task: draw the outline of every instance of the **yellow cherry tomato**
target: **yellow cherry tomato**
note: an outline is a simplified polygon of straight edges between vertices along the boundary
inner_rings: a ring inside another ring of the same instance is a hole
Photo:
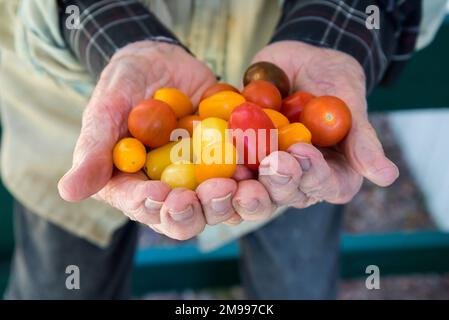
[[[161,147],[152,150],[147,154],[144,169],[148,177],[153,180],[160,180],[162,173],[166,167],[173,163],[186,161],[191,162],[193,156],[191,138],[185,138],[179,141],[171,142]]]
[[[210,117],[201,121],[201,123],[196,126],[193,131],[193,151],[195,156],[199,157],[201,154],[203,149],[208,146],[217,142],[224,141],[226,136],[227,122],[222,119],[214,117]]]
[[[269,117],[273,123],[275,127],[276,128],[280,128],[285,126],[289,124],[289,122],[288,118],[281,113],[273,109],[264,108],[263,110]]]
[[[193,107],[192,103],[190,99],[186,94],[179,90],[175,88],[161,88],[155,92],[153,98],[164,102],[168,104],[172,108],[178,119],[183,117],[189,114],[193,113]]]
[[[240,94],[232,91],[221,91],[201,101],[199,105],[199,115],[204,118],[211,117],[217,117],[228,121],[232,111],[238,106],[246,101],[244,97]]]
[[[197,182],[195,176],[195,165],[191,163],[187,162],[180,162],[178,163],[173,163],[166,167],[162,173],[161,177],[161,181],[168,185],[172,188],[181,188],[181,187],[193,190],[197,187]]]
[[[206,180],[213,178],[231,178],[235,172],[237,165],[237,153],[233,144],[228,142],[218,142],[207,147],[202,151],[201,161],[195,165],[195,174],[197,182],[201,183]]]
[[[145,165],[146,151],[145,146],[138,140],[134,138],[123,138],[114,146],[113,151],[113,163],[120,171],[128,173],[134,173],[140,170]]]
[[[301,123],[292,123],[283,127],[278,130],[278,138],[279,150],[285,151],[292,145],[299,142],[306,143],[311,143],[312,136],[310,131]]]

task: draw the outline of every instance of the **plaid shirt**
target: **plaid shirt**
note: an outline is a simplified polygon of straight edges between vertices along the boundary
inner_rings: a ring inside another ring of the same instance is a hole
[[[382,80],[387,83],[396,77],[413,52],[418,33],[421,16],[421,0],[285,0],[281,18],[272,38],[271,42],[286,40],[297,40],[323,47],[332,48],[349,54],[359,61],[365,70],[368,91]],[[94,76],[98,76],[113,54],[120,48],[135,41],[145,40],[163,41],[183,46],[172,33],[158,21],[156,17],[136,0],[103,0],[99,1],[89,0],[59,0],[61,17],[66,17],[66,6],[77,5],[81,10],[81,29],[70,30],[61,25],[65,39],[76,55]],[[380,29],[370,29],[365,26],[368,15],[365,11],[368,5],[378,5],[380,16]]]

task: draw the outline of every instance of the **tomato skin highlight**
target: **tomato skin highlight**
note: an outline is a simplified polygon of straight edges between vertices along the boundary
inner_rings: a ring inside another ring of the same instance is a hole
[[[308,92],[302,91],[298,91],[293,94],[289,96],[282,101],[281,112],[283,114],[288,118],[291,123],[298,122],[300,113],[302,112],[306,104],[316,97]]]
[[[201,98],[201,101],[219,92],[224,91],[231,91],[236,93],[240,93],[238,89],[231,85],[226,83],[215,83],[207,89],[206,90],[203,94]]]
[[[322,96],[311,100],[300,114],[300,122],[304,124],[309,129],[312,134],[312,144],[321,147],[328,147],[336,145],[343,140],[349,131],[352,125],[352,117],[351,112],[346,103],[337,97],[331,96]]]
[[[228,123],[228,127],[231,131],[235,148],[236,147],[238,155],[239,163],[244,162],[245,166],[252,170],[257,170],[261,161],[270,153],[274,151],[275,147],[271,142],[270,135],[276,133],[275,127],[273,123],[266,113],[259,106],[249,102],[246,102],[235,109],[232,113]],[[259,129],[261,133],[265,133],[265,139],[261,140],[259,138],[263,139],[263,135],[259,135]],[[237,129],[241,129],[243,132],[243,136],[239,134]],[[250,135],[250,136],[245,135],[246,129]],[[239,150],[239,146],[243,147],[243,150]]]
[[[264,61],[260,61],[249,66],[244,75],[243,80],[244,86],[248,85],[251,81],[258,80],[264,80],[270,82],[277,87],[283,97],[288,96],[290,91],[290,82],[288,77],[283,70],[276,65],[272,63]]]
[[[279,91],[276,86],[269,82],[262,80],[255,80],[251,82],[243,89],[242,94],[246,100],[255,104],[263,108],[268,108],[278,110],[280,110],[282,99],[281,95]]]
[[[171,133],[176,127],[177,123],[175,114],[171,107],[167,103],[153,99],[142,100],[137,106],[135,106],[131,111],[128,118],[128,128],[131,134],[147,146],[155,148],[163,145],[169,142]]]

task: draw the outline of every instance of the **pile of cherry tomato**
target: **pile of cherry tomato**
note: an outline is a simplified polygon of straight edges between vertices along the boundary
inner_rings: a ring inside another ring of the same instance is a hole
[[[128,127],[131,137],[122,138],[115,146],[113,152],[113,161],[116,168],[123,172],[134,173],[143,169],[150,179],[163,181],[173,188],[182,187],[194,190],[200,182],[213,178],[231,178],[234,174],[238,164],[243,164],[251,170],[257,170],[262,159],[275,150],[287,151],[290,146],[298,142],[309,143],[319,147],[331,147],[339,143],[347,134],[351,127],[352,118],[350,110],[342,100],[333,96],[315,96],[308,92],[298,91],[290,95],[290,83],[285,73],[276,65],[266,62],[259,62],[250,66],[245,73],[243,81],[245,87],[241,92],[231,85],[224,83],[217,83],[208,88],[203,94],[196,113],[193,104],[187,95],[175,88],[161,88],[154,93],[153,98],[142,101],[131,110],[128,119]],[[255,135],[246,135],[247,129],[254,129]]]

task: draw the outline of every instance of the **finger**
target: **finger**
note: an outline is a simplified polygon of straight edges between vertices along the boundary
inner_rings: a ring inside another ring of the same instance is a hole
[[[374,129],[365,117],[355,117],[352,128],[342,145],[345,154],[352,167],[360,174],[377,185],[384,187],[392,184],[399,177],[399,171],[396,165],[385,156],[383,149]]]
[[[237,181],[253,179],[257,178],[256,177],[255,173],[251,170],[243,165],[237,165],[236,171],[235,172],[232,178]]]
[[[200,184],[196,190],[197,195],[201,203],[206,220],[208,225],[214,225],[226,221],[235,215],[231,200],[237,189],[237,184],[233,179],[216,178],[214,179],[210,179]]]
[[[272,200],[278,205],[289,205],[299,201],[305,200],[305,195],[298,188],[302,174],[302,170],[300,165],[296,159],[287,152],[279,151],[272,153],[263,159],[259,168],[259,180],[264,186],[268,192]]]
[[[361,185],[362,177],[354,171],[343,156],[335,151],[323,149],[322,152],[310,144],[298,143],[287,149],[292,155],[301,164],[303,172],[299,185],[299,189],[307,195],[309,203],[313,203],[319,200],[325,200],[331,203],[347,203],[357,193]]]
[[[163,203],[171,189],[165,184],[159,181],[151,181],[146,179],[143,174],[128,174],[119,172],[107,183],[105,187],[96,194],[96,198],[101,200],[120,210],[126,214],[130,219],[138,221],[145,224],[156,224],[160,223],[160,212]]]
[[[231,218],[224,222],[224,224],[228,225],[233,226],[239,225],[243,220],[236,212]]]
[[[187,240],[199,234],[205,227],[206,221],[203,214],[200,203],[194,191],[182,188],[176,188],[171,191],[165,200],[161,210],[161,225],[157,227],[165,233],[168,236],[174,239],[181,240]]]
[[[238,184],[237,190],[232,202],[234,208],[243,220],[257,221],[266,219],[270,217],[274,211],[275,207],[270,198],[268,193],[262,184],[256,180],[244,180],[237,183]]]

